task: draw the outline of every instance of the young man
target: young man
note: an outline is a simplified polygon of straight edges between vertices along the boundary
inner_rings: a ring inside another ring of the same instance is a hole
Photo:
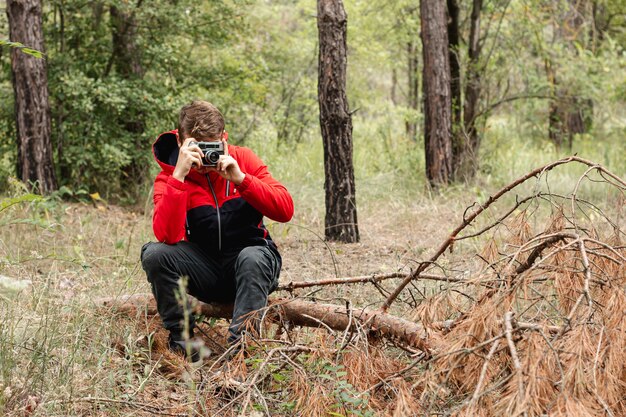
[[[288,222],[293,214],[293,201],[287,189],[271,176],[263,162],[248,148],[228,145],[223,116],[216,107],[206,101],[194,101],[180,110],[178,129],[161,134],[153,145],[154,156],[162,171],[157,175],[154,185],[154,204],[153,229],[158,243],[148,243],[142,247],[141,262],[151,286],[164,327],[170,331],[169,347],[192,356],[197,361],[197,354],[189,345],[194,326],[193,317],[186,313],[177,297],[180,277],[186,277],[188,293],[205,302],[234,302],[234,313],[229,329],[229,343],[237,343],[253,312],[266,306],[269,294],[277,287],[282,258],[263,223],[263,216],[279,222]],[[215,167],[203,166],[203,153],[196,142],[223,142],[224,150]],[[253,327],[258,330],[258,320],[253,319]],[[185,327],[189,329],[190,335],[184,335]]]

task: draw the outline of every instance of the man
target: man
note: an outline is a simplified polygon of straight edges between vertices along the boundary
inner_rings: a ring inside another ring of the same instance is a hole
[[[154,204],[153,229],[158,243],[148,243],[142,247],[141,262],[150,283],[164,327],[170,332],[169,345],[171,349],[190,355],[194,361],[198,359],[197,351],[191,348],[190,340],[193,336],[194,322],[178,298],[181,277],[186,277],[186,292],[205,302],[234,302],[233,316],[229,329],[229,343],[233,344],[239,341],[247,323],[252,319],[253,328],[258,330],[259,324],[254,312],[266,306],[269,294],[277,287],[282,258],[263,223],[263,216],[279,222],[288,222],[293,214],[293,201],[287,189],[271,176],[263,162],[248,148],[228,145],[223,116],[216,107],[206,101],[194,101],[180,110],[178,129],[161,134],[153,145],[153,153],[162,170],[157,176],[154,185]],[[203,166],[203,153],[196,142],[221,142],[225,149],[215,166]]]

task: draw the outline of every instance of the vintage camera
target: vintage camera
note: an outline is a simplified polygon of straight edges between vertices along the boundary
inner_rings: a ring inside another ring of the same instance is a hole
[[[213,167],[217,166],[217,163],[221,155],[224,155],[224,145],[222,141],[210,142],[200,142],[190,141],[189,146],[195,145],[199,147],[203,154],[202,162],[203,166]]]

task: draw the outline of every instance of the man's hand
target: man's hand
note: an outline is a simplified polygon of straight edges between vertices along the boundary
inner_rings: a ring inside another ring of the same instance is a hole
[[[240,185],[243,181],[245,177],[245,175],[241,170],[237,162],[233,157],[229,155],[228,150],[228,145],[225,139],[221,139],[224,145],[224,155],[220,156],[220,157],[215,168],[210,168],[210,170],[217,172],[221,177],[227,180],[232,182],[236,185]]]
[[[203,154],[199,147],[195,145],[193,146],[189,146],[190,142],[196,140],[193,138],[187,138],[180,147],[179,150],[178,160],[172,176],[179,181],[184,182],[184,179],[188,174],[192,167],[201,168],[202,166],[202,160]]]

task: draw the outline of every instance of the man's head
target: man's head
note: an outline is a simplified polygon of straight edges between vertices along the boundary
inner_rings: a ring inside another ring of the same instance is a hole
[[[178,135],[179,133],[179,143],[181,143],[187,138],[192,137],[200,141],[221,140],[223,135],[225,125],[223,116],[219,110],[212,104],[208,102],[200,100],[195,100],[181,109],[179,116]]]

